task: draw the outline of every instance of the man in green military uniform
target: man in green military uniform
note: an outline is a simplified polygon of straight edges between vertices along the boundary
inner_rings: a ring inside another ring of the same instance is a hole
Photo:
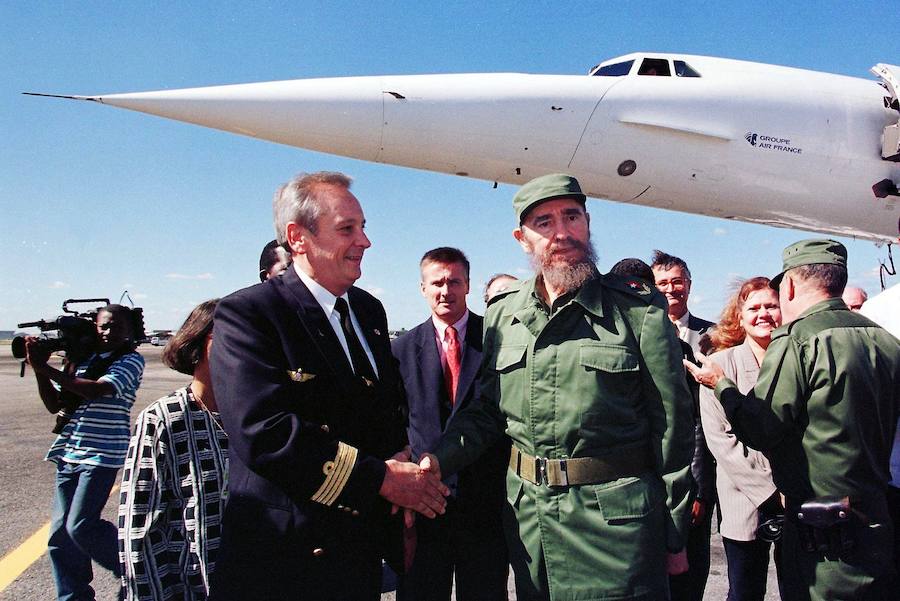
[[[519,225],[512,234],[533,261],[537,277],[514,285],[491,301],[486,315],[480,400],[459,413],[432,455],[422,463],[449,475],[470,463],[505,431],[514,442],[507,477],[508,508],[504,523],[519,599],[666,599],[668,566],[674,573],[686,569],[683,548],[691,501],[690,462],[693,450],[692,403],[681,362],[681,351],[667,315],[665,301],[652,285],[639,279],[597,274],[584,196],[576,179],[565,175],[547,175],[523,185],[513,202]]]
[[[688,367],[699,382],[714,389],[738,438],[769,456],[776,485],[786,498],[783,554],[788,561],[784,573],[792,598],[821,600],[898,598],[884,589],[892,574],[892,530],[886,500],[890,456],[900,400],[900,341],[866,318],[848,310],[840,298],[847,279],[845,246],[831,240],[805,240],[787,247],[783,254],[783,271],[770,284],[778,289],[784,325],[774,332],[753,391],[743,396],[715,363],[702,360],[704,368]]]

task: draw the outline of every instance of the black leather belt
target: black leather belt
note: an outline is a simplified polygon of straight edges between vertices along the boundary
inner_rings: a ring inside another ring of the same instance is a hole
[[[645,448],[616,452],[599,457],[585,457],[565,459],[550,459],[531,456],[512,446],[509,464],[510,469],[523,479],[536,485],[546,484],[551,487],[560,487],[605,482],[628,476],[636,476],[652,469],[653,465],[649,450]]]

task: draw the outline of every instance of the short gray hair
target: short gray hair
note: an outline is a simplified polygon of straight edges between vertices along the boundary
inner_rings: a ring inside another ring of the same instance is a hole
[[[651,268],[655,269],[668,270],[676,266],[681,268],[685,278],[691,281],[691,274],[687,264],[684,260],[678,257],[671,255],[660,250],[656,249],[651,257]]]
[[[316,235],[318,227],[317,221],[321,213],[320,199],[318,195],[321,187],[327,185],[334,185],[349,189],[352,182],[351,178],[339,172],[332,172],[323,171],[309,174],[300,173],[288,182],[279,187],[274,196],[273,203],[274,224],[276,237],[279,244],[286,244],[286,227],[289,222],[294,222]]]
[[[831,298],[838,298],[842,295],[848,279],[848,273],[846,267],[842,265],[828,264],[810,264],[797,267],[786,271],[792,276],[817,289],[825,291]]]

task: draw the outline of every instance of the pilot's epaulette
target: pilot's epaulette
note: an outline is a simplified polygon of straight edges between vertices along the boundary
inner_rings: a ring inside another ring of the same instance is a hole
[[[523,281],[519,280],[512,283],[506,288],[500,292],[497,293],[488,301],[486,307],[491,305],[498,300],[520,290]]]
[[[644,299],[648,302],[653,297],[655,290],[654,284],[638,277],[628,276],[629,277],[621,276],[611,273],[607,273],[602,276],[603,283],[608,287],[628,293]]]

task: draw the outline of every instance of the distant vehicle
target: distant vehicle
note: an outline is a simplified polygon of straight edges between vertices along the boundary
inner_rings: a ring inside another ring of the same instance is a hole
[[[169,336],[153,336],[150,340],[150,344],[154,346],[165,346],[168,342],[171,337]]]

